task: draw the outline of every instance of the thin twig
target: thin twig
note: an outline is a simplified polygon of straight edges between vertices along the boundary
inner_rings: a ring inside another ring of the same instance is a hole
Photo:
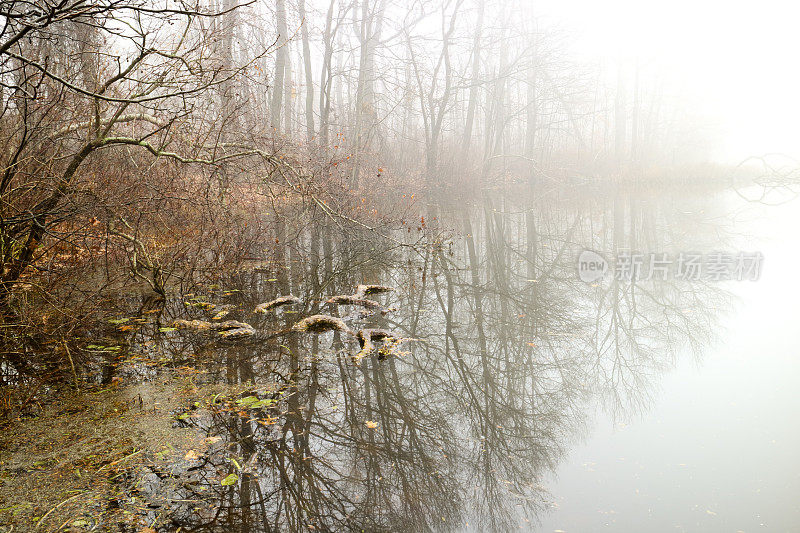
[[[61,506],[83,494],[88,491],[84,491],[70,497],[58,504],[42,516],[42,518],[38,520],[37,524],[35,528],[37,531],[41,526],[41,525],[47,517],[49,515],[54,511],[61,507]]]

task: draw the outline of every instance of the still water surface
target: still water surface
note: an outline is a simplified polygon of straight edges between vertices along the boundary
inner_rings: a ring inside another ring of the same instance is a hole
[[[800,260],[797,232],[800,215],[793,203],[779,207],[750,206],[740,212],[738,248],[763,251],[766,259],[758,283],[737,283],[729,288],[739,298],[731,313],[720,321],[720,338],[695,359],[687,356],[663,376],[652,406],[640,416],[619,424],[600,412],[588,439],[572,447],[567,458],[547,480],[555,502],[554,511],[543,516],[541,531],[797,531],[800,525],[800,425],[797,418],[800,411],[800,369],[797,303],[800,299],[797,271]]]
[[[776,208],[751,204],[728,192],[657,194],[599,191],[590,193],[524,198],[488,192],[471,202],[431,207],[425,219],[380,238],[372,232],[346,233],[333,226],[319,232],[312,220],[300,219],[287,229],[286,240],[295,244],[275,261],[247,272],[202,298],[236,306],[228,318],[250,322],[260,333],[247,341],[220,343],[183,331],[154,333],[173,318],[200,318],[202,311],[178,302],[157,318],[154,331],[141,330],[134,341],[141,351],[165,353],[178,360],[190,353],[203,370],[198,386],[239,385],[264,402],[256,409],[225,409],[213,403],[181,421],[215,442],[200,464],[185,465],[182,483],[168,488],[155,478],[142,489],[171,502],[174,526],[193,531],[359,530],[372,531],[793,531],[800,527],[800,432],[795,418],[800,413],[796,267],[800,261],[794,229],[800,221],[792,204]],[[576,258],[586,248],[611,258],[619,249],[664,253],[760,251],[765,257],[759,281],[664,280],[616,281],[611,274],[592,284],[577,279]],[[350,328],[381,327],[406,340],[384,357],[373,353],[355,364],[358,343],[346,333],[296,333],[289,328],[303,317],[321,312],[344,317]],[[396,291],[374,297],[389,312],[360,316],[357,308],[325,304],[332,295],[352,293],[359,282],[391,285]],[[252,315],[254,305],[291,292],[304,303],[266,315]],[[234,484],[220,485],[233,460],[242,468]],[[147,369],[127,369],[147,378]]]

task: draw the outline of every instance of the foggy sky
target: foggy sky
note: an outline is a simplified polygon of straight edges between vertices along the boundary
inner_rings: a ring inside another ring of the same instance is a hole
[[[780,152],[800,158],[800,100],[796,97],[800,80],[797,64],[800,36],[796,26],[800,16],[800,8],[796,3],[778,0],[769,0],[759,3],[717,0],[677,0],[670,2],[641,2],[634,0],[611,0],[603,2],[588,0],[549,0],[534,4],[530,7],[553,22],[575,31],[574,51],[588,58],[611,64],[620,60],[632,63],[638,57],[640,62],[658,70],[671,81],[676,94],[680,94],[695,111],[715,125],[715,134],[719,139],[713,157],[720,162],[736,162],[750,155]]]

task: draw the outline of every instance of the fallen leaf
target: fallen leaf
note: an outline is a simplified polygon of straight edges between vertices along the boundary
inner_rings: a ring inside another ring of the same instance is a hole
[[[185,454],[184,459],[188,461],[193,461],[197,460],[201,457],[200,456],[197,452],[193,450],[190,450]]]

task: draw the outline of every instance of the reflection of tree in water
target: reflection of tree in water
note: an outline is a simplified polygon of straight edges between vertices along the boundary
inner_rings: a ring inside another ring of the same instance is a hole
[[[692,349],[696,354],[711,339],[719,313],[729,305],[729,295],[719,284],[702,280],[681,280],[669,275],[663,280],[631,282],[612,280],[595,288],[589,295],[591,314],[585,314],[584,323],[591,327],[588,381],[615,415],[646,408],[651,389],[660,373],[673,365],[679,349]],[[594,248],[604,250],[610,258],[619,250],[665,253],[674,259],[681,252],[702,249],[717,249],[729,230],[725,216],[704,211],[710,206],[693,206],[688,201],[667,211],[657,204],[617,197],[613,203],[613,212],[605,214],[604,228],[589,241]]]
[[[252,531],[295,530],[456,530],[468,526],[481,530],[507,530],[534,520],[547,501],[538,480],[556,464],[581,427],[587,403],[600,397],[616,412],[644,406],[649,388],[660,371],[673,363],[677,348],[687,344],[701,345],[708,337],[725,293],[708,283],[656,282],[627,283],[607,281],[591,286],[576,280],[574,260],[584,247],[610,252],[619,248],[664,251],[703,245],[699,242],[683,242],[679,222],[657,209],[644,209],[631,198],[619,198],[609,206],[555,210],[540,207],[525,209],[486,195],[479,206],[441,215],[441,219],[464,232],[450,244],[431,231],[429,245],[376,254],[374,240],[328,234],[302,236],[268,273],[241,276],[243,308],[291,291],[306,302],[297,314],[266,315],[253,324],[262,329],[281,330],[305,315],[319,312],[327,297],[366,281],[378,281],[399,287],[389,298],[397,313],[368,319],[369,326],[386,327],[414,339],[408,353],[380,361],[371,356],[356,367],[350,357],[358,348],[337,333],[319,336],[295,333],[227,348],[214,348],[215,360],[208,365],[209,379],[233,384],[250,382],[273,391],[277,406],[237,416],[221,409],[195,423],[209,435],[219,435],[235,447],[210,456],[202,469],[215,496],[211,508],[200,512],[184,508],[175,521],[189,530]],[[219,476],[232,471],[229,456],[240,456],[245,466],[236,485],[220,487]],[[208,494],[199,490],[196,496],[209,502]]]

